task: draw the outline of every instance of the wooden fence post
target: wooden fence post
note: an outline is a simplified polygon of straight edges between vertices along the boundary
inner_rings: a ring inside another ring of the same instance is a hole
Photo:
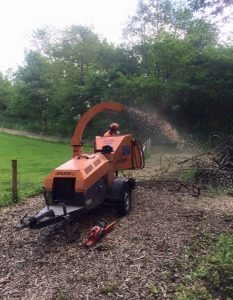
[[[17,202],[18,200],[18,196],[17,179],[17,160],[12,160],[12,200],[13,202]]]

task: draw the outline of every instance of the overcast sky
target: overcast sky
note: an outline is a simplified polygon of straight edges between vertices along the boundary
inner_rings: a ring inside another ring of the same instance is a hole
[[[0,71],[5,71],[9,68],[15,68],[22,63],[24,55],[24,51],[27,46],[32,31],[45,25],[52,25],[59,28],[63,28],[72,24],[81,24],[89,26],[94,26],[94,31],[106,38],[110,42],[118,43],[120,40],[122,29],[129,16],[134,14],[136,10],[138,0],[0,0],[0,36],[1,40],[0,51]]]
[[[0,0],[0,36],[1,40],[0,49],[0,71],[4,72],[9,68],[16,69],[23,61],[25,48],[29,47],[30,38],[32,31],[46,25],[51,25],[59,28],[63,28],[72,24],[80,24],[94,27],[94,31],[101,36],[106,38],[110,42],[116,43],[120,42],[122,30],[129,16],[135,14],[138,0]],[[232,23],[222,30],[222,40],[228,39],[224,33],[232,29]]]

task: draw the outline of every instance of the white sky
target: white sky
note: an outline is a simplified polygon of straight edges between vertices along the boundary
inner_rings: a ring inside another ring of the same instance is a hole
[[[15,69],[23,63],[25,48],[29,47],[29,42],[32,31],[46,25],[51,25],[61,29],[72,24],[80,24],[94,27],[94,31],[101,36],[106,38],[110,42],[116,43],[120,42],[121,35],[123,27],[129,16],[135,14],[138,0],[0,0],[0,71],[4,72],[9,68]],[[232,31],[232,26],[226,28],[228,33],[230,28]],[[226,33],[222,30],[224,38]]]
[[[0,0],[0,71],[4,72],[9,68],[16,69],[18,65],[22,64],[24,56],[24,51],[28,44],[30,37],[32,31],[45,25],[52,25],[58,28],[63,28],[72,24],[81,24],[94,27],[94,31],[105,38],[110,42],[116,43],[120,41],[122,29],[129,16],[134,14],[136,10],[138,0]]]

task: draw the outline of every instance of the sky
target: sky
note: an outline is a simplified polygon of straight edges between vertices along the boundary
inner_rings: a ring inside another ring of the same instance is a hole
[[[31,36],[32,32],[37,29],[47,25],[56,27],[61,29],[73,24],[77,25],[81,24],[93,28],[96,33],[101,37],[105,37],[108,41],[116,44],[121,42],[121,38],[122,30],[129,16],[135,15],[138,0],[0,0],[0,72],[5,73],[8,68],[17,69],[19,65],[23,64],[25,49],[29,49]],[[226,26],[226,32],[222,31],[223,40],[230,28]]]
[[[30,45],[30,37],[33,30],[40,28],[46,25],[54,26],[60,29],[73,24],[78,25],[80,24],[93,27],[95,32],[101,36],[106,38],[109,42],[116,43],[120,43],[122,30],[130,15],[135,15],[138,0],[0,0],[0,37],[1,41],[0,48],[0,71],[5,72],[8,68],[17,69],[18,66],[23,64],[23,60],[25,51]]]

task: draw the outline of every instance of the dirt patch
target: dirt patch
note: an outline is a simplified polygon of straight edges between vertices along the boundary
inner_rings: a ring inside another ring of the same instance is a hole
[[[23,204],[12,207],[2,208],[0,212],[0,247],[1,251],[0,262],[1,267],[0,284],[1,299],[155,299],[174,299],[175,292],[184,275],[189,270],[189,263],[185,251],[186,247],[198,244],[205,235],[216,236],[223,232],[232,232],[233,221],[230,217],[233,212],[226,205],[229,199],[222,200],[214,197],[214,202],[207,198],[194,198],[187,194],[174,192],[174,185],[150,181],[140,183],[134,193],[134,201],[132,213],[124,218],[117,217],[115,209],[108,206],[101,206],[80,220],[81,239],[72,244],[65,244],[64,229],[61,224],[38,230],[28,230],[16,231],[14,227],[26,210],[33,215],[44,205],[41,197],[26,200]],[[117,218],[117,224],[114,230],[105,237],[95,250],[84,249],[82,242],[85,238],[93,222],[103,218],[109,222]]]

